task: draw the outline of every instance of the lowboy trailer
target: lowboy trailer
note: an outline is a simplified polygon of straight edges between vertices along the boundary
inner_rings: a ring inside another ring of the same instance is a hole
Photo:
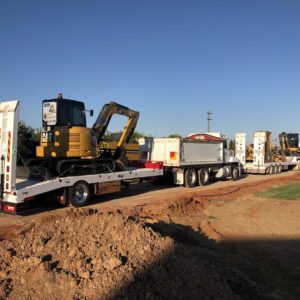
[[[250,174],[275,174],[292,169],[297,167],[298,165],[297,159],[294,157],[285,157],[285,161],[275,160],[273,157],[271,150],[271,133],[268,131],[255,131],[253,137],[253,157],[251,161],[247,160],[246,133],[237,133],[235,141],[235,156],[240,160],[242,172]]]
[[[144,161],[143,167],[136,168],[130,167],[123,171],[109,172],[109,171],[96,174],[67,176],[55,177],[47,180],[41,181],[18,179],[16,170],[17,168],[17,157],[18,151],[17,146],[18,134],[19,112],[20,104],[18,100],[12,101],[0,102],[0,177],[1,181],[0,188],[0,212],[16,214],[20,212],[26,207],[28,202],[39,196],[50,195],[58,199],[61,203],[65,205],[69,203],[76,207],[86,205],[93,194],[97,195],[120,191],[122,185],[127,184],[131,181],[142,180],[148,180],[163,175],[163,164],[159,162]]]

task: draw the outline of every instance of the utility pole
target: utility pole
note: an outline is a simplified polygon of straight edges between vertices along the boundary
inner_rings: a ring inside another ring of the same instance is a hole
[[[210,132],[210,122],[212,119],[211,115],[212,117],[212,112],[208,111],[207,113],[207,117],[208,125],[207,123],[208,128],[207,126],[208,130],[206,131]]]

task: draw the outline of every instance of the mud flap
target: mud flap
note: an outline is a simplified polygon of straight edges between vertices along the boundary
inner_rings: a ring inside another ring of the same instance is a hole
[[[1,164],[2,168],[1,169],[2,171],[0,177],[0,212],[4,211],[3,210],[3,202],[4,186],[4,170],[3,172],[4,168],[4,157],[2,154],[1,160]]]
[[[173,174],[173,180],[174,184],[183,185],[184,183],[184,169],[181,169],[177,168],[179,169],[174,169]]]

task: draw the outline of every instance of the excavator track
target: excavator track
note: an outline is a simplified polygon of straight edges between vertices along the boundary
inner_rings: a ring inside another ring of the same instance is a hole
[[[29,169],[29,174],[28,178],[30,179],[42,181],[51,179],[59,177],[74,176],[79,175],[89,175],[103,173],[112,172],[116,170],[116,164],[113,159],[104,159],[98,158],[96,159],[73,159],[57,160],[51,159],[47,160],[43,159],[34,159],[29,161],[27,165]]]

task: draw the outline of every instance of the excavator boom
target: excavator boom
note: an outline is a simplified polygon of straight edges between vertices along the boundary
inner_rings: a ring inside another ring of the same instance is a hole
[[[120,138],[116,146],[120,149],[124,149],[129,141],[136,127],[139,116],[139,112],[130,109],[126,107],[115,102],[111,102],[104,105],[102,109],[97,118],[97,119],[92,128],[96,136],[97,140],[97,148],[99,149],[105,133],[111,120],[112,116],[116,114],[128,117],[128,120],[124,128]]]

